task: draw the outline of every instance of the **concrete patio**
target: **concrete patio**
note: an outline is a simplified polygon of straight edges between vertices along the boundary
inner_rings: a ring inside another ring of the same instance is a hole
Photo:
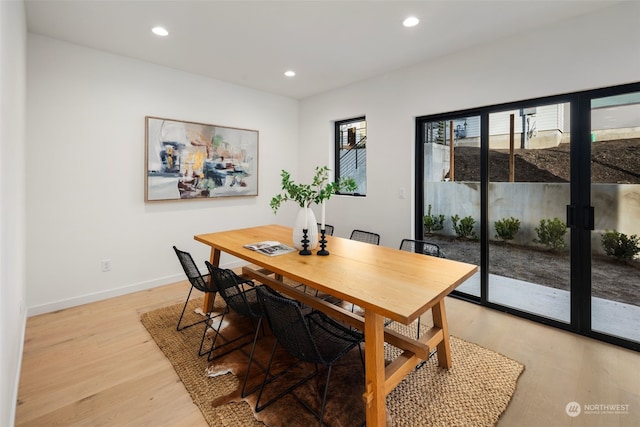
[[[570,292],[506,277],[490,274],[489,281],[489,302],[502,305],[567,323],[570,323]],[[640,307],[600,298],[592,297],[592,330],[634,341],[640,342]],[[477,273],[457,288],[456,290],[480,297],[480,273]]]

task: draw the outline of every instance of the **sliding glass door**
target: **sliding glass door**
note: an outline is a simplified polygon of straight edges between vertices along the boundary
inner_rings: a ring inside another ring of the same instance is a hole
[[[570,323],[570,249],[570,241],[565,219],[565,207],[570,204],[570,168],[571,142],[567,124],[570,111],[570,103],[550,103],[489,113],[488,170],[488,250],[489,270],[487,298],[489,302],[566,323]]]
[[[640,349],[640,183],[640,83],[625,85],[417,118],[415,236],[441,244],[448,258],[479,265],[479,273],[457,289],[453,295],[527,318],[634,349]],[[433,227],[439,220],[445,224],[439,228]]]
[[[591,237],[591,293],[590,303],[591,330],[640,343],[640,262],[635,255],[640,249],[640,141],[640,91],[590,99],[591,138],[590,145],[591,171],[590,192],[595,221]]]
[[[439,246],[442,254],[447,258],[480,266],[479,222],[480,218],[480,188],[479,184],[480,158],[480,116],[470,115],[461,117],[443,117],[437,120],[425,121],[421,126],[422,149],[423,201],[423,213],[420,218],[421,223],[416,232],[417,238],[426,240]],[[477,274],[458,287],[458,292],[474,297],[480,298],[480,274]]]

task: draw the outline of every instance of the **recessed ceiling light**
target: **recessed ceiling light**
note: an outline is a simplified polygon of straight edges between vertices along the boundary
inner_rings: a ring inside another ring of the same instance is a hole
[[[411,27],[415,26],[419,23],[419,19],[413,16],[407,18],[403,21],[403,25],[406,27]]]
[[[152,28],[152,32],[157,35],[160,36],[168,36],[169,32],[163,27],[159,26],[155,26],[157,27]]]
[[[293,77],[297,74],[294,71],[290,70],[286,71],[285,71],[284,75],[288,77]]]

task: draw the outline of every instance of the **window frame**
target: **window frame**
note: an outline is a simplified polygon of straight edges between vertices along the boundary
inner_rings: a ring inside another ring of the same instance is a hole
[[[344,144],[345,140],[342,135],[341,127],[348,124],[364,122],[365,138],[366,136],[366,116],[359,116],[341,120],[336,120],[334,123],[334,172],[335,170],[334,178],[335,182],[339,182],[342,177],[342,173],[340,161],[341,159],[341,148],[349,144]],[[345,192],[339,191],[335,194],[359,197],[365,197],[367,193],[349,192]],[[366,158],[365,160],[365,166],[366,164]]]

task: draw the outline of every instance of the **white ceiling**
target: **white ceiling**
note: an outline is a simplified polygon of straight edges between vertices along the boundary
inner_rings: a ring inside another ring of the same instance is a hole
[[[251,1],[187,0],[165,1],[147,0],[127,1],[105,0],[26,0],[27,27],[30,32],[130,57],[293,98],[300,99],[356,82],[502,38],[516,36],[520,32],[555,23],[617,3],[613,0],[588,1],[512,0],[495,1],[487,0],[358,1],[354,0],[330,1]],[[405,28],[400,24],[407,15],[415,15],[422,21],[416,28]],[[164,38],[153,35],[150,30],[155,25],[164,25],[171,34]],[[293,78],[285,78],[283,72],[291,68],[298,74]]]

